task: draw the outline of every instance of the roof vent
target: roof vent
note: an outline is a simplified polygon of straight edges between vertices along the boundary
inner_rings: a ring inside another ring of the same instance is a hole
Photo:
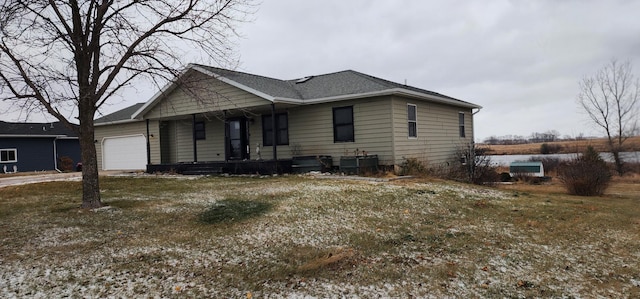
[[[304,77],[300,79],[295,82],[297,84],[303,83],[311,79],[314,76],[306,76],[308,77]]]

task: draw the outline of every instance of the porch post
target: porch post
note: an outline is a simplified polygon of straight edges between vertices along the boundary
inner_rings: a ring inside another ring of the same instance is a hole
[[[224,129],[224,152],[225,150],[224,156],[225,162],[228,162],[230,149],[229,148],[229,125],[227,119],[227,111],[223,109]]]
[[[272,126],[272,138],[273,156],[273,160],[277,162],[277,129],[276,125],[277,123],[275,111],[275,103],[272,103],[271,106]]]
[[[192,114],[192,134],[193,152],[193,162],[197,162],[197,151],[196,132],[196,115],[194,114]]]
[[[149,119],[146,119],[146,141],[147,159],[147,165],[149,165],[151,164],[150,153],[150,136],[149,123]]]

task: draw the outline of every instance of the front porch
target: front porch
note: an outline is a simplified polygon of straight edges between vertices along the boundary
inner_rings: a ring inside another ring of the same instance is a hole
[[[146,173],[167,172],[173,172],[186,175],[228,174],[262,174],[262,175],[292,173],[292,159],[282,159],[280,160],[244,160],[222,161],[194,162],[175,163],[153,164],[147,164]]]

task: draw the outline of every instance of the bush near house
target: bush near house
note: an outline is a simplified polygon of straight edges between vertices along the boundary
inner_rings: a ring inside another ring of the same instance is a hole
[[[472,145],[460,147],[452,157],[442,177],[447,179],[481,185],[484,184],[492,184],[500,180],[500,176],[497,171],[497,167],[492,164],[490,158],[486,154],[486,149],[477,147],[473,143]]]
[[[64,172],[69,172],[74,170],[74,160],[67,156],[63,156],[58,159],[58,169]]]

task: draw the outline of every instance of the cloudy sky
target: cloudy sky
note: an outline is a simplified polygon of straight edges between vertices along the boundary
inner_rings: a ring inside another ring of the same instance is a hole
[[[441,93],[485,107],[475,116],[475,136],[478,142],[489,136],[520,135],[556,130],[563,135],[600,135],[577,106],[578,81],[586,75],[592,74],[613,58],[632,61],[636,75],[640,75],[640,1],[577,1],[563,0],[509,1],[505,0],[483,1],[322,0],[310,1],[288,0],[264,0],[252,17],[253,21],[239,26],[238,30],[242,36],[236,48],[241,60],[237,70],[280,79],[291,79],[350,69],[386,79]],[[106,114],[149,99],[158,89],[150,84],[148,88],[141,86],[135,94],[125,94],[100,112]]]
[[[640,75],[640,1],[402,1],[398,0],[378,1],[319,1],[273,0],[263,2],[254,17],[255,21],[240,27],[244,37],[239,44],[242,71],[283,79],[287,79],[351,69],[393,81],[431,90],[480,105],[484,107],[475,117],[475,134],[478,141],[492,135],[500,136],[511,134],[523,135],[557,129],[562,135],[597,134],[576,104],[579,79],[593,73],[613,58],[632,60],[636,74]]]

